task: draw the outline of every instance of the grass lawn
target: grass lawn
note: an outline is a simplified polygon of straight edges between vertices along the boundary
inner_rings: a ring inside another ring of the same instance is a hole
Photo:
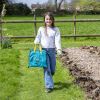
[[[1,67],[0,74],[0,100],[7,100],[5,99],[14,100],[61,100],[85,100],[85,95],[81,88],[73,83],[74,78],[70,75],[69,71],[65,68],[59,60],[58,58],[57,61],[57,66],[56,73],[54,77],[53,76],[54,80],[55,87],[53,92],[48,94],[49,93],[45,93],[44,81],[43,74],[43,69],[41,68],[28,68],[28,56],[29,48],[32,47],[32,43],[27,43],[21,43],[13,44],[13,49],[6,49],[0,50],[0,69]]]
[[[9,98],[15,97],[18,92],[20,78],[21,74],[19,70],[20,66],[19,57],[19,51],[14,49],[10,50],[12,49],[8,49],[4,50],[0,50],[0,100],[12,100]]]
[[[100,46],[100,38],[92,39],[82,39],[84,38],[78,39],[80,38],[76,39],[76,41],[73,40],[75,39],[64,39],[63,37],[62,42],[62,47],[65,48],[70,47],[74,47],[87,46]]]

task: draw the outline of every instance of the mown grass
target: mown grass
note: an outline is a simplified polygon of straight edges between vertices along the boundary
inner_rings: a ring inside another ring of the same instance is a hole
[[[11,49],[7,49],[5,50],[0,50],[0,100],[8,100],[13,97],[15,96],[18,91],[19,83],[21,74],[19,70],[20,65],[19,60],[19,51],[17,50]]]
[[[39,100],[78,100],[85,100],[85,95],[82,89],[78,86],[73,83],[74,78],[70,75],[70,73],[66,67],[62,65],[58,58],[57,60],[57,64],[56,73],[54,77],[53,76],[54,80],[55,87],[53,92],[49,94],[45,93],[44,91],[45,91],[43,75],[43,69],[31,68],[27,68],[28,64],[28,53],[30,48],[32,48],[33,44],[32,42],[26,42],[28,43],[23,42],[19,42],[15,44],[13,44],[13,49],[4,49],[0,50],[0,100]],[[72,47],[88,45],[100,46],[100,41],[88,41],[90,40],[84,41],[78,41],[62,39],[62,44],[63,48],[68,47]]]
[[[64,39],[63,37],[62,42],[62,48],[66,48],[71,47],[69,48],[74,47],[88,46],[100,46],[100,39],[99,38],[95,39],[81,39],[83,38],[79,39],[76,39],[76,41],[73,39]]]
[[[27,58],[28,50],[22,51],[24,50],[19,51],[21,52],[21,66],[22,66],[20,70],[23,74],[23,76],[21,78],[20,84],[23,86],[19,89],[22,91],[20,91],[18,96],[17,97],[18,100],[61,100],[59,99],[66,100],[64,99],[69,100],[84,100],[84,92],[82,92],[82,91],[77,85],[73,84],[73,79],[71,75],[70,77],[69,71],[65,68],[64,67],[63,65],[62,67],[61,61],[60,63],[58,59],[57,62],[57,67],[55,76],[54,77],[53,76],[54,80],[55,87],[53,92],[49,94],[45,93],[44,81],[43,74],[43,69],[39,68],[41,69],[35,68],[27,68]]]
[[[19,42],[13,44],[13,49],[4,49],[0,50],[0,91],[0,99],[3,100],[7,99],[14,100],[61,100],[59,99],[66,100],[85,100],[85,95],[82,89],[78,86],[73,83],[74,78],[70,75],[70,73],[67,68],[65,68],[59,60],[58,58],[57,61],[57,66],[56,73],[54,77],[55,88],[53,92],[49,94],[47,94],[43,91],[45,91],[43,75],[43,71],[42,69],[32,68],[27,68],[28,64],[28,53],[30,48],[33,48],[33,42],[29,40],[27,41],[23,41],[23,40]],[[78,47],[86,45],[89,45],[100,46],[100,41],[98,40],[85,40],[87,41],[79,40],[75,41],[72,39],[62,39],[62,46],[63,48],[70,47]]]
[[[42,68],[28,68],[28,53],[30,48],[32,48],[33,44],[32,42],[23,43],[25,42],[21,43],[13,44],[13,49],[4,49],[0,50],[0,87],[0,99],[3,100],[9,99],[10,100],[61,100],[85,100],[85,95],[82,89],[78,86],[73,83],[74,78],[70,75],[70,73],[67,68],[62,65],[62,64],[57,57],[57,66],[55,76],[53,77],[55,86],[54,91],[49,94],[45,93],[44,81],[43,70]]]

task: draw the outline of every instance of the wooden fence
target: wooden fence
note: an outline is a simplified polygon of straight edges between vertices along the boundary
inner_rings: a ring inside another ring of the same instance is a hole
[[[97,37],[100,36],[99,34],[90,34],[90,35],[87,35],[87,34],[86,35],[77,35],[76,33],[78,32],[76,32],[76,23],[81,22],[83,23],[83,22],[100,22],[100,19],[68,19],[68,20],[56,20],[55,22],[57,23],[66,23],[66,22],[71,22],[74,23],[74,29],[73,29],[73,32],[74,34],[73,35],[62,35],[62,37]],[[42,20],[0,20],[0,25],[1,25],[0,31],[2,31],[2,24],[6,24],[6,23],[34,23],[34,33],[36,35],[37,32],[37,23],[43,23],[43,21]],[[25,38],[31,38],[30,36],[14,36],[14,38],[24,38],[25,37]],[[36,18],[35,18],[36,19]],[[1,32],[2,33],[2,32]],[[13,37],[12,38],[13,38]],[[33,38],[33,37],[32,38]]]
[[[70,22],[74,24],[73,35],[60,35],[63,37],[73,37],[75,41],[76,39],[76,37],[100,37],[100,34],[88,34],[90,35],[86,34],[82,35],[76,34],[77,33],[76,28],[76,23],[80,22],[84,23],[85,22],[92,22],[90,23],[95,22],[100,22],[100,19],[76,19],[76,16],[74,19],[62,20],[57,20],[54,22],[59,23],[63,23]],[[1,46],[2,44],[2,40],[3,36],[2,31],[2,24],[11,23],[34,23],[34,36],[13,36],[10,38],[34,38],[35,35],[36,37],[37,31],[37,23],[43,23],[43,20],[36,20],[36,16],[34,16],[34,20],[2,20],[2,18],[0,18],[0,30],[1,36],[0,34],[1,42]]]

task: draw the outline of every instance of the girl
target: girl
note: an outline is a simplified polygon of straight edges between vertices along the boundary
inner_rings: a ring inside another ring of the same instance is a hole
[[[52,91],[54,87],[53,78],[52,76],[55,74],[56,58],[56,53],[55,49],[57,50],[57,54],[60,55],[61,55],[62,51],[61,53],[61,43],[60,32],[58,28],[56,26],[55,28],[54,22],[54,18],[52,14],[53,13],[47,12],[44,17],[44,25],[45,23],[44,27],[40,27],[38,31],[38,33],[35,39],[34,43],[37,44],[41,44],[42,47],[45,51],[46,49],[47,55],[47,68],[44,68],[44,76],[45,84],[46,92],[50,92]]]

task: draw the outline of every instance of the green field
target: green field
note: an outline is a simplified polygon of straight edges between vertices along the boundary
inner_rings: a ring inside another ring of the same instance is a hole
[[[36,68],[28,68],[28,53],[30,48],[32,48],[33,44],[31,43],[18,43],[13,45],[13,49],[4,49],[0,50],[0,100],[61,100],[85,100],[85,95],[82,89],[78,86],[73,83],[74,78],[70,75],[69,71],[62,64],[57,57],[57,64],[56,73],[54,77],[54,82],[55,86],[54,91],[48,94],[49,93],[45,93],[44,81],[43,74],[43,70],[41,67],[40,69]]]
[[[17,24],[19,23],[15,24],[10,24],[11,23],[7,24],[3,24],[3,28],[6,28],[7,30],[8,31],[4,31],[4,35],[8,34],[14,36],[30,36],[34,35],[34,24],[30,23],[24,24],[23,23]],[[81,22],[79,22],[75,25],[77,25],[77,34],[100,34],[100,30],[99,25],[100,27],[100,22],[91,22],[93,23],[89,22],[79,23]],[[69,22],[65,22],[67,23],[55,23],[55,25],[59,27],[62,35],[64,35],[73,34],[74,32],[74,24]],[[78,19],[99,19],[100,17],[100,15],[77,15],[76,19],[77,18]],[[4,20],[34,20],[34,18],[32,17],[5,17]],[[72,19],[75,17],[72,16],[67,16],[63,17],[55,17],[55,20]],[[42,23],[37,23],[37,29],[41,26],[45,25]],[[37,20],[44,19],[41,17],[37,17]]]
[[[35,39],[23,39],[19,40],[12,40],[12,49],[0,49],[0,100],[85,100],[85,94],[81,88],[75,84],[73,82],[74,78],[70,75],[70,73],[67,68],[63,65],[62,64],[59,58],[57,58],[57,67],[55,76],[53,77],[55,86],[54,91],[50,93],[49,94],[45,93],[44,83],[43,74],[43,69],[31,68],[27,68],[28,64],[28,53],[31,47],[32,49],[33,47],[33,40]],[[34,24],[3,24],[3,28],[7,28],[7,31],[4,31],[3,34],[5,35],[10,34],[8,35],[19,36],[25,36],[29,35],[32,36],[34,31]],[[98,38],[78,38],[75,42],[74,39],[62,38],[62,48],[73,47],[78,47],[86,45],[89,46],[91,45],[96,46],[100,46],[100,39]],[[78,23],[77,28],[78,35],[79,34],[92,34],[96,33],[98,34],[100,33],[100,29],[99,28],[100,24],[99,22],[85,23]],[[62,34],[66,33],[67,34],[73,34],[73,23],[56,23],[56,24],[60,29]],[[8,20],[31,20],[34,18],[30,17],[6,17],[3,19]],[[99,15],[78,15],[77,18],[80,19],[88,19],[86,18],[95,19],[93,18],[99,19],[100,17]],[[68,16],[64,17],[58,17],[54,18],[57,20],[66,19],[71,19],[74,17],[72,16]],[[38,17],[37,20],[41,19],[43,18]],[[38,27],[42,25],[43,24],[38,24]]]

